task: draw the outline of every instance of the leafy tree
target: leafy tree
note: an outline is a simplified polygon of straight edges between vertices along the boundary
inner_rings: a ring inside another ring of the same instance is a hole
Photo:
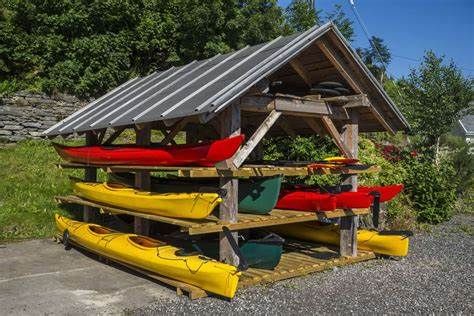
[[[428,147],[433,152],[434,147],[438,142],[440,136],[450,131],[454,123],[463,113],[472,111],[472,105],[468,104],[474,98],[473,87],[474,79],[464,77],[462,73],[459,69],[452,61],[448,64],[444,63],[444,57],[437,57],[433,51],[427,51],[418,69],[412,69],[408,77],[399,81],[398,84],[400,95],[398,98],[400,107],[411,124],[413,132],[422,138],[422,144]]]
[[[272,39],[283,33],[284,15],[276,0],[220,0],[203,2],[195,0],[104,0],[100,1],[80,0],[3,0],[0,11],[0,92],[23,88],[43,90],[49,92],[65,92],[84,97],[97,96],[135,75],[148,73],[152,71],[186,63],[194,59],[201,59]]]
[[[347,17],[345,13],[342,9],[342,5],[338,4],[334,4],[334,9],[326,14],[326,21],[332,21],[337,27],[342,34],[348,41],[352,41],[354,39],[355,33],[353,26],[353,21]]]
[[[370,48],[359,48],[356,50],[359,55],[363,61],[375,77],[379,79],[380,82],[383,82],[383,79],[386,72],[386,66],[390,63],[391,59],[391,54],[389,49],[384,42],[384,40],[376,36],[372,36],[370,40]]]
[[[309,1],[301,0],[293,0],[287,8],[286,11],[286,18],[289,25],[292,31],[301,32],[307,30],[315,25],[320,23],[319,12],[316,11]]]

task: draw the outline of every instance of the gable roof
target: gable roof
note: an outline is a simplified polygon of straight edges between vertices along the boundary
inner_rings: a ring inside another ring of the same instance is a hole
[[[373,90],[380,102],[379,109],[383,116],[387,116],[390,120],[393,130],[405,130],[410,126],[383,89],[357,55],[349,46],[334,24],[328,23],[319,27],[314,27],[304,32],[277,38],[269,42],[253,46],[248,46],[234,52],[199,61],[195,61],[180,67],[173,67],[167,70],[155,72],[147,76],[134,78],[109,92],[45,131],[44,134],[50,136],[78,133],[106,128],[174,119],[199,115],[202,122],[205,122],[245,93],[259,81],[280,69],[320,38],[330,32],[351,58],[353,63],[365,77],[367,83]]]

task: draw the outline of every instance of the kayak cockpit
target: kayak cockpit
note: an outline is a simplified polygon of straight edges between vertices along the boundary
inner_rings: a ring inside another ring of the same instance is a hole
[[[89,230],[94,233],[97,234],[103,235],[108,234],[114,233],[114,231],[110,229],[104,227],[93,225],[89,225]]]
[[[129,239],[132,243],[137,245],[141,247],[148,248],[155,248],[167,245],[165,243],[157,240],[141,236],[130,236]]]

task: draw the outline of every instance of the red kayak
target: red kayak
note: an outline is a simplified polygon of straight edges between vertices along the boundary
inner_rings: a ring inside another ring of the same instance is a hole
[[[64,159],[70,162],[98,165],[132,165],[155,166],[195,166],[212,167],[217,163],[232,157],[241,145],[245,138],[244,134],[232,137],[204,143],[153,147],[143,147],[132,145],[94,146],[85,146],[71,147],[53,143],[53,145],[60,156]]]
[[[336,200],[335,195],[329,194],[322,194],[315,190],[283,190],[280,192],[280,196],[276,205],[276,208],[281,209],[285,209],[305,211],[332,211],[336,209]]]
[[[371,192],[376,191],[380,193],[380,202],[385,202],[389,201],[399,194],[404,188],[404,184],[394,184],[396,185],[378,186],[359,186],[358,188],[358,192]]]

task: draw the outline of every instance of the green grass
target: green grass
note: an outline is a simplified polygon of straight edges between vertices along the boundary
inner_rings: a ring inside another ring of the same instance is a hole
[[[82,170],[60,170],[53,165],[61,160],[48,141],[25,141],[16,145],[0,147],[0,240],[14,240],[35,238],[51,236],[54,231],[54,221],[53,214],[58,212],[69,216],[68,212],[59,208],[52,198],[56,195],[63,195],[71,192],[71,185],[67,175],[82,176]]]

